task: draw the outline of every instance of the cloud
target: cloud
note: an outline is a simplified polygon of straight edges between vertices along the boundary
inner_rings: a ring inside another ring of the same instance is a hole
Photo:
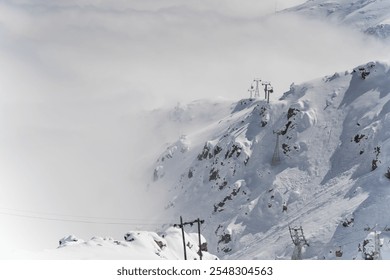
[[[275,12],[275,1],[205,1],[151,1],[74,1],[24,1],[0,2],[0,56],[3,66],[0,70],[1,111],[0,166],[2,170],[0,206],[74,215],[107,216],[153,219],[154,213],[161,205],[161,191],[155,189],[150,197],[144,195],[148,177],[147,169],[167,140],[178,136],[176,129],[156,137],[154,121],[143,117],[142,112],[158,107],[196,99],[222,96],[235,100],[247,96],[247,90],[254,77],[270,80],[274,86],[276,99],[293,82],[299,82],[347,69],[361,63],[386,56],[389,48],[378,42],[370,41],[359,33],[321,23],[285,16],[258,16]],[[120,238],[123,228],[57,223],[54,230],[51,222],[27,222],[20,218],[7,218],[7,223],[18,222],[17,228],[27,227],[33,237],[42,234],[50,243],[40,240],[40,246],[54,246],[57,239],[73,230],[88,234],[115,234]],[[13,230],[8,229],[10,238],[15,235]]]

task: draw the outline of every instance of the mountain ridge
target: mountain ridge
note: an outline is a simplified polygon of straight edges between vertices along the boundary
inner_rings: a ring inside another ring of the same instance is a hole
[[[390,220],[380,213],[388,208],[381,199],[389,196],[388,179],[384,176],[390,164],[387,159],[389,143],[390,89],[387,85],[390,79],[388,65],[380,62],[371,62],[347,71],[338,73],[293,86],[277,101],[266,102],[260,99],[243,99],[233,105],[229,115],[203,129],[181,138],[168,149],[176,148],[169,158],[162,156],[158,159],[154,170],[159,172],[154,185],[168,185],[172,197],[166,208],[168,215],[205,219],[204,233],[209,243],[210,251],[222,258],[281,259],[290,257],[294,248],[288,232],[289,226],[303,226],[307,239],[314,245],[306,248],[306,258],[328,259],[339,258],[359,258],[357,241],[353,245],[345,245],[347,236],[362,243],[367,233],[363,230],[353,231],[357,228],[361,229],[373,222],[369,209],[373,210],[379,227],[385,227]],[[274,162],[277,134],[279,134],[279,165]],[[343,247],[344,255],[338,258],[334,253],[339,246]],[[377,190],[372,187],[373,182],[378,186]],[[186,149],[179,148],[185,142]],[[383,235],[388,239],[387,232],[383,231]]]
[[[390,2],[379,0],[346,0],[332,1],[310,0],[302,4],[280,11],[283,14],[296,14],[317,20],[325,20],[332,23],[350,26],[367,34],[382,39],[387,39],[390,35],[390,18],[389,14],[390,10]]]

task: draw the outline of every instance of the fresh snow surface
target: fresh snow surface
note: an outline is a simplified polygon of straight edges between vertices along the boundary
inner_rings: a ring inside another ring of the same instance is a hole
[[[47,250],[41,253],[32,253],[28,258],[49,259],[121,259],[144,260],[166,260],[164,259],[177,260],[184,259],[182,235],[181,229],[171,227],[159,234],[154,232],[144,231],[130,231],[125,234],[123,240],[116,240],[110,237],[94,237],[87,241],[85,241],[73,235],[66,236],[59,241],[59,247],[54,250]],[[199,259],[198,250],[199,250],[198,239],[198,235],[191,233],[189,234],[185,233],[187,259],[192,260]],[[217,257],[205,251],[202,251],[203,260],[212,260],[217,259]],[[201,236],[202,246],[207,246],[206,240]]]
[[[163,216],[175,219],[182,215],[185,221],[200,218],[206,220],[201,229],[208,242],[208,250],[222,259],[290,259],[295,248],[288,228],[301,228],[309,246],[303,246],[303,259],[361,259],[364,240],[373,231],[380,231],[381,247],[381,258],[390,258],[390,219],[389,215],[390,181],[385,175],[390,165],[390,71],[387,63],[371,62],[343,72],[333,74],[298,85],[291,85],[291,89],[278,100],[267,103],[263,98],[243,99],[225,108],[220,107],[212,112],[217,115],[229,111],[225,116],[178,138],[170,144],[157,160],[151,173],[154,181],[150,189],[164,187],[168,189],[170,198]],[[280,143],[275,150],[278,133]],[[196,227],[187,229],[196,232]]]
[[[343,0],[333,1],[311,0],[302,4],[282,11],[282,13],[289,13],[302,15],[314,19],[325,19],[336,24],[341,24],[353,27],[368,34],[381,38],[389,38],[390,34],[390,2],[386,0]]]

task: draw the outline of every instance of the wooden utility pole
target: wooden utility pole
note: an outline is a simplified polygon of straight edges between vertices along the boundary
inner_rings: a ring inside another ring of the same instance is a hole
[[[184,226],[182,216],[180,216],[180,227],[182,231],[183,249],[184,247],[184,260],[187,260],[186,248],[185,235],[184,230]]]
[[[202,256],[203,256],[201,248],[201,238],[200,225],[204,223],[204,220],[200,220],[199,218],[193,221],[189,222],[183,222],[182,216],[180,216],[180,224],[175,224],[172,226],[176,227],[180,227],[182,230],[182,234],[184,253],[184,259],[187,260],[186,247],[185,236],[184,231],[184,227],[185,225],[189,225],[193,226],[194,222],[198,224],[198,235],[199,247],[199,251],[198,253],[200,257],[200,260],[202,260]]]
[[[291,259],[294,260],[302,260],[302,249],[304,245],[309,246],[304,236],[303,230],[302,227],[296,228],[298,227],[291,228],[290,226],[289,229],[290,235],[294,245],[295,245],[294,251]]]
[[[204,222],[205,221],[202,221],[198,218],[196,221],[198,225],[198,234],[199,248],[199,252],[200,260],[202,260],[202,256],[203,256],[201,248],[202,242],[201,244],[201,239],[200,224]]]

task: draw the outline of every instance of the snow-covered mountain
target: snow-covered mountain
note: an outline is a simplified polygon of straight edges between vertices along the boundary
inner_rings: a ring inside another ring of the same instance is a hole
[[[381,38],[390,38],[390,2],[386,0],[340,0],[334,1],[310,0],[302,4],[282,11],[280,13],[289,13],[301,15],[308,17],[312,19],[326,20],[329,22],[350,26],[365,33]]]
[[[125,234],[123,240],[116,240],[110,237],[94,237],[87,241],[85,241],[73,235],[66,236],[59,241],[59,245],[57,249],[32,254],[29,258],[48,259],[122,259],[145,260],[163,260],[167,259],[174,260],[182,260],[184,257],[183,250],[182,231],[178,228],[171,227],[158,234],[154,232],[146,231],[130,231]],[[199,248],[198,233],[185,233],[186,249],[187,259],[192,260],[199,259]],[[207,260],[214,260],[219,258],[207,252],[207,242],[202,235],[201,240],[202,259]]]
[[[298,85],[293,85],[279,100],[268,103],[263,98],[243,99],[229,106],[229,113],[224,117],[182,136],[165,150],[158,159],[153,169],[154,188],[168,186],[171,198],[163,215],[175,218],[193,219],[200,218],[206,220],[201,230],[208,241],[208,250],[222,258],[239,259],[290,259],[295,249],[291,236],[305,237],[309,246],[303,246],[303,257],[314,259],[351,259],[362,258],[362,252],[368,252],[372,243],[366,240],[381,240],[382,257],[390,259],[390,224],[388,200],[390,196],[390,68],[386,63],[372,62],[351,70],[334,74]],[[224,108],[213,111],[217,116]]]

